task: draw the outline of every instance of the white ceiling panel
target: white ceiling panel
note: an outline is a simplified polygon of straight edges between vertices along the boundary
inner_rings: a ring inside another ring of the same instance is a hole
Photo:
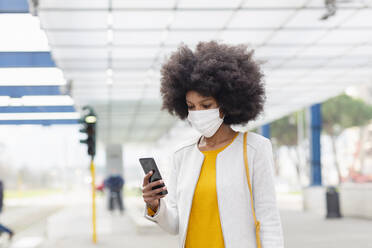
[[[329,33],[325,36],[319,42],[319,44],[361,44],[368,41],[371,42],[372,40],[372,29],[370,30],[335,30]],[[372,21],[372,16],[371,19]]]
[[[324,64],[328,59],[326,58],[311,58],[307,59],[301,58],[295,58],[289,60],[282,65],[283,68],[295,69],[296,68],[313,68],[318,67]]]
[[[327,67],[333,67],[340,68],[338,67],[344,68],[357,67],[357,66],[366,64],[372,58],[366,57],[359,57],[343,56],[345,57],[341,57],[334,59],[327,63],[326,64]]]
[[[91,70],[98,69],[106,69],[108,66],[108,61],[106,60],[94,60],[88,59],[86,60],[72,59],[70,60],[58,60],[57,62],[57,66],[63,69],[71,68],[74,69],[80,68],[83,69],[93,69]]]
[[[207,9],[212,7],[215,8],[220,8],[224,9],[229,8],[236,8],[241,4],[242,0],[231,0],[227,1],[223,0],[180,0],[178,5],[176,6],[179,8],[205,8]]]
[[[164,29],[171,23],[173,16],[174,12],[170,10],[168,11],[151,11],[153,12],[145,11],[113,11],[113,27],[116,29]]]
[[[53,58],[58,59],[56,60],[65,59],[99,59],[97,60],[107,59],[108,53],[108,52],[107,48],[103,47],[104,48],[92,48],[86,47],[88,48],[56,48],[52,50]]]
[[[349,55],[356,56],[360,55],[363,56],[368,56],[372,57],[372,43],[370,43],[365,45],[353,47],[353,49],[350,49],[347,54]]]
[[[41,9],[49,8],[66,9],[79,9],[84,8],[97,9],[108,8],[108,1],[98,0],[62,0],[64,1],[58,0],[39,0],[39,5]]]
[[[320,46],[312,45],[314,46],[310,46],[303,50],[299,55],[299,56],[310,57],[316,56],[323,57],[328,57],[339,56],[344,54],[352,47],[350,46]]]
[[[343,22],[355,12],[355,10],[347,10],[343,9],[339,10],[335,16],[326,20],[321,20],[320,17],[324,15],[326,9],[316,9],[318,10],[310,9],[304,9],[306,10],[298,11],[297,14],[284,26],[287,28],[291,28],[295,27],[300,28],[331,28],[336,26]]]
[[[139,45],[137,46],[146,45],[150,45],[154,46],[158,45],[162,42],[164,35],[164,31],[148,31],[144,32],[134,31],[129,31],[125,32],[121,31],[114,31],[113,42],[114,45]]]
[[[294,56],[295,54],[304,49],[303,46],[285,45],[281,46],[266,46],[258,47],[256,50],[256,55],[262,57],[273,57],[278,58],[276,57],[286,58]]]
[[[49,43],[53,46],[80,46],[103,45],[107,45],[107,32],[105,31],[100,31],[82,32],[72,31],[68,32],[64,31],[55,31],[57,32],[49,31],[51,32],[47,32]]]
[[[87,11],[89,12],[83,11],[40,11],[38,14],[41,20],[42,26],[45,29],[103,29],[107,28],[107,11]]]
[[[177,47],[182,42],[188,45],[192,46],[196,45],[199,41],[208,41],[216,36],[217,32],[215,31],[169,31],[167,38],[165,41],[165,45]]]
[[[92,70],[86,71],[88,70],[70,69],[72,68],[68,69],[64,69],[63,72],[66,79],[72,79],[75,81],[83,80],[96,81],[102,81],[106,79],[106,70]]]
[[[276,32],[272,39],[270,39],[269,44],[290,44],[299,45],[310,44],[315,42],[325,35],[327,31],[321,30],[300,30],[296,31],[290,30],[281,30],[280,32]]]
[[[176,11],[175,18],[170,27],[171,29],[186,28],[194,30],[199,29],[203,29],[207,28],[212,29],[220,29],[226,25],[233,11],[219,10],[221,11]],[[203,22],[198,18],[203,17]]]
[[[279,0],[281,1],[273,0],[250,0],[245,2],[243,6],[247,8],[258,8],[256,7],[263,8],[280,8],[284,7],[293,8],[303,7],[305,4],[309,2],[309,0]]]
[[[113,7],[114,9],[123,8],[141,8],[145,9],[150,8],[150,9],[163,8],[171,8],[175,6],[176,2],[176,0],[124,0],[126,1],[120,0],[113,0],[112,3],[113,3]]]
[[[228,30],[228,29],[223,31],[218,35],[218,39],[224,42],[231,44],[235,44],[246,43],[254,45],[264,43],[272,32],[273,31],[259,30],[255,31],[241,30]]]
[[[138,59],[133,58],[131,59],[113,59],[112,63],[112,67],[113,67],[115,71],[115,68],[130,68],[135,70],[138,69],[148,69],[152,66],[154,62],[154,58],[150,58]]]
[[[149,47],[141,48],[130,48],[114,47],[113,50],[113,56],[112,54],[113,59],[117,59],[121,58],[126,59],[135,59],[133,58],[142,59],[150,59],[155,57],[158,50],[158,48],[157,47],[153,47],[147,48]]]
[[[371,10],[361,8],[371,1],[340,2],[337,14],[324,21],[318,19],[325,13],[324,0],[215,0],[112,0],[113,12],[112,27],[108,7],[108,1],[66,0],[67,1],[43,0],[41,5],[40,16],[42,27],[46,30],[54,59],[59,67],[63,69],[65,79],[72,79],[72,94],[78,107],[87,104],[92,105],[103,119],[100,123],[101,138],[105,142],[148,141],[153,140],[169,130],[176,118],[171,117],[165,112],[160,112],[161,103],[160,90],[160,71],[162,63],[183,42],[193,50],[199,41],[208,41],[212,39],[231,44],[248,44],[250,49],[255,49],[255,59],[261,62],[268,97],[264,112],[250,127],[262,124],[342,92],[347,86],[360,83],[371,83],[372,51],[372,29],[369,28],[372,22]],[[112,74],[112,81],[108,80]]]
[[[238,10],[227,27],[229,28],[277,28],[283,25],[288,18],[296,12],[293,10],[283,10],[279,11],[275,10],[271,11],[272,10]]]

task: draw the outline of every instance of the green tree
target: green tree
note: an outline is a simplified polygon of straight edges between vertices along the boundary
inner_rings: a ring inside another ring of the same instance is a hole
[[[336,141],[339,136],[345,129],[356,126],[363,126],[367,124],[372,118],[372,106],[365,103],[363,100],[359,99],[353,98],[345,94],[341,94],[328,100],[322,104],[322,114],[323,124],[322,129],[326,134],[330,136],[332,144],[332,148],[335,160],[335,166],[338,174],[339,184],[341,181],[341,177],[340,168],[338,160],[338,154],[336,146]]]
[[[289,156],[295,164],[295,169],[297,174],[298,182],[300,183],[301,174],[300,161],[300,156],[298,143],[297,128],[297,115],[304,115],[304,111],[299,111],[283,117],[275,121],[271,125],[271,135],[277,149],[282,146],[287,146],[289,150]],[[294,151],[295,157],[293,157],[291,151]]]

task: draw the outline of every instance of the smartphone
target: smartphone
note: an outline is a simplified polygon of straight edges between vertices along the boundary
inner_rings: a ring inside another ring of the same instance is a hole
[[[150,183],[156,181],[161,180],[162,178],[159,171],[154,159],[152,158],[140,158],[139,161],[146,175],[148,172],[153,171],[153,173],[149,179],[149,181]],[[152,186],[152,190],[166,186],[163,184],[161,184],[153,187]],[[163,191],[156,194],[159,195],[164,195],[168,194],[168,191],[166,190]]]

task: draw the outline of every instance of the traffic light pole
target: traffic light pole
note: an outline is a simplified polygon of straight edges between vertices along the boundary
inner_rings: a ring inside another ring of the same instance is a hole
[[[80,123],[83,123],[83,128],[79,132],[86,134],[87,138],[79,141],[82,143],[87,144],[88,153],[91,157],[90,167],[92,188],[92,227],[93,243],[96,244],[97,242],[96,219],[96,198],[95,177],[95,173],[94,158],[96,151],[96,126],[97,118],[92,107],[85,106],[81,109],[88,111],[80,120]]]
[[[94,162],[94,158],[92,155],[91,160],[90,167],[92,182],[92,216],[93,238],[93,243],[96,244],[97,242],[96,222],[96,197],[95,178],[95,169]]]

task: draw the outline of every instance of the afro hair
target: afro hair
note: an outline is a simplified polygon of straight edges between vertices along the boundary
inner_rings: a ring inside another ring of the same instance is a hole
[[[260,69],[259,62],[253,59],[253,50],[248,50],[246,44],[234,45],[221,44],[216,41],[210,41],[208,42],[199,42],[194,52],[184,44],[181,44],[176,51],[172,53],[169,59],[164,62],[161,69],[161,85],[160,90],[163,101],[161,110],[166,110],[172,115],[176,115],[183,121],[188,115],[188,107],[186,103],[186,93],[191,90],[197,92],[202,96],[215,98],[221,110],[225,114],[224,124],[245,124],[252,120],[256,119],[262,110],[266,99],[263,78],[263,74]]]

